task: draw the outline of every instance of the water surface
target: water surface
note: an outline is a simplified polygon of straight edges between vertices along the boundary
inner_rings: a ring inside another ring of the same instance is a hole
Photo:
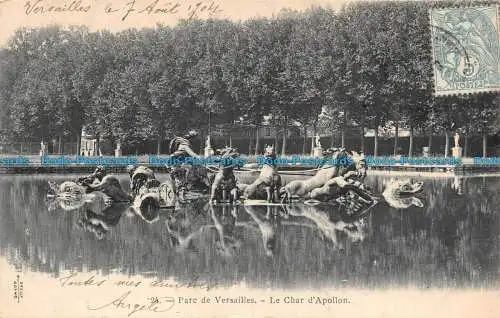
[[[78,225],[86,212],[82,209],[72,212],[48,209],[45,199],[48,179],[60,181],[75,179],[74,175],[39,175],[35,176],[5,176],[0,181],[0,253],[15,265],[21,265],[31,270],[50,273],[56,277],[64,270],[115,272],[163,279],[172,277],[180,281],[200,280],[217,285],[229,285],[242,282],[254,287],[293,288],[351,287],[370,288],[403,287],[434,288],[489,288],[498,287],[500,271],[500,177],[424,178],[424,191],[419,196],[424,206],[396,210],[383,201],[373,208],[363,219],[353,222],[341,215],[336,207],[240,207],[216,207],[211,210],[205,199],[193,202],[176,211],[165,210],[158,221],[150,224],[123,209],[107,220],[110,230],[102,237]],[[389,177],[369,176],[367,181],[378,195],[382,192]],[[119,178],[123,186],[128,190],[128,181],[124,175]]]

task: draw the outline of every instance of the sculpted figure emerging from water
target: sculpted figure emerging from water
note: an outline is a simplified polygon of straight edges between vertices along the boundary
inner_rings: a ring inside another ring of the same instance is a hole
[[[238,158],[238,153],[235,148],[225,147],[227,148],[217,150],[217,154],[219,155],[221,162],[219,170],[216,174],[214,180],[212,184],[211,190],[210,201],[214,203],[218,201],[232,203],[238,201],[238,191],[236,179],[234,175],[234,165],[231,159]]]
[[[325,164],[318,169],[316,175],[306,180],[295,180],[290,182],[281,189],[281,193],[283,201],[290,201],[294,198],[311,198],[313,190],[318,189],[314,194],[317,198],[331,193],[335,189],[351,183],[347,182],[346,174],[350,171],[349,178],[358,178],[362,181],[366,175],[366,167],[364,158],[355,152],[349,154],[345,149],[337,148],[331,148],[324,151]],[[320,189],[327,184],[328,184],[324,189]]]
[[[147,222],[153,222],[159,219],[159,211],[161,207],[171,207],[176,205],[175,185],[171,178],[167,179],[164,183],[157,180],[153,172],[150,168],[143,166],[133,167],[135,166],[128,166],[127,169],[129,173],[132,193],[134,197],[132,206],[135,212]]]
[[[183,201],[188,190],[197,189],[207,191],[210,189],[211,185],[206,166],[186,164],[186,159],[190,157],[195,158],[199,158],[199,155],[193,151],[191,142],[198,134],[196,131],[192,130],[182,137],[175,137],[170,143],[170,151],[172,159],[176,159],[180,163],[168,168],[170,168],[172,176],[176,185],[176,190],[180,199]]]
[[[116,177],[107,174],[103,166],[98,166],[92,174],[77,179],[76,182],[70,181],[66,181],[58,185],[54,181],[49,181],[50,191],[49,196],[57,200],[62,208],[66,210],[72,210],[77,209],[85,205],[89,206],[92,211],[102,211],[106,205],[117,203],[130,203],[132,197],[122,189],[120,184]]]
[[[129,203],[120,202],[116,203],[103,193],[99,191],[89,193],[85,193],[85,189],[81,186],[71,181],[67,181],[58,186],[50,181],[51,187],[57,188],[57,192],[53,198],[52,207],[58,206],[65,211],[75,211],[83,209],[77,224],[81,228],[86,231],[94,234],[97,239],[103,239],[113,226],[117,224],[123,214],[129,207]]]
[[[263,189],[266,194],[266,198],[268,202],[272,202],[279,197],[279,193],[281,186],[281,178],[278,173],[277,166],[273,164],[265,164],[262,168],[260,174],[256,180],[251,184],[245,187],[243,196],[247,199],[259,199]],[[274,159],[276,158],[276,154],[274,150],[274,146],[267,146],[266,144],[266,149],[264,155],[267,158]]]
[[[87,193],[99,191],[107,195],[112,201],[117,202],[129,202],[133,199],[130,195],[123,190],[117,178],[112,175],[108,175],[104,167],[102,166],[98,166],[93,173],[87,176],[81,177],[76,180],[76,183],[84,188]]]

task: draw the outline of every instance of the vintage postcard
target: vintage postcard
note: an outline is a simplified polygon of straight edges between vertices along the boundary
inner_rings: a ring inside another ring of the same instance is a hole
[[[500,2],[496,1],[197,0],[0,0],[0,318],[118,318],[213,317],[500,318]]]

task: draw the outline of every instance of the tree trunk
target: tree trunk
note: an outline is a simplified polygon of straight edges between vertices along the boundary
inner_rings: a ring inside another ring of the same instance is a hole
[[[157,139],[157,155],[159,156],[161,153],[161,137],[160,135],[162,134],[158,134]]]
[[[445,145],[444,156],[447,157],[448,157],[449,153],[449,134],[447,130],[445,133]]]
[[[483,133],[482,136],[482,142],[483,154],[483,158],[486,158],[487,156],[487,134]]]
[[[315,124],[313,127],[313,134],[311,138],[311,150],[310,155],[312,156],[314,155],[314,151],[315,145],[314,143],[316,134],[317,134],[317,128]]]
[[[464,145],[463,156],[466,157],[467,157],[468,153],[469,143],[469,137],[470,136],[466,135],[464,137]]]
[[[365,127],[365,115],[363,110],[363,112],[361,126],[360,136],[361,142],[361,148],[360,150],[363,154],[365,151],[365,136],[364,138],[365,131],[364,133]]]
[[[428,150],[430,155],[432,152],[432,140],[433,138],[432,131],[430,131],[428,137],[428,147],[429,149]]]
[[[287,142],[286,131],[283,135],[283,136],[282,146],[281,155],[284,156],[286,152],[286,144]]]
[[[248,148],[248,154],[250,155],[252,151],[252,144],[253,142],[252,137],[249,137]]]
[[[286,151],[287,133],[288,119],[289,118],[285,117],[285,123],[284,127],[283,136],[281,155],[284,156],[285,156]]]
[[[346,144],[346,139],[345,141],[346,135],[346,129],[348,118],[348,113],[346,108],[344,108],[344,116],[342,125],[341,140],[341,147],[344,148],[345,148]]]
[[[274,149],[276,153],[278,152],[279,136],[279,130],[276,126],[275,130],[274,143]]]
[[[399,123],[397,120],[395,123],[395,128],[394,145],[393,154],[394,156],[398,155],[398,139],[399,127]]]
[[[314,150],[314,144],[315,134],[313,134],[313,136],[311,138],[311,143],[310,156],[313,156],[314,152],[313,154]]]
[[[62,154],[62,134],[59,134],[58,141],[58,154]]]
[[[341,136],[341,147],[344,148],[345,148],[345,137],[346,133],[345,130],[345,125],[342,129]]]
[[[342,148],[345,148],[346,146],[346,142],[347,126],[349,114],[348,112],[348,108],[346,106],[344,109],[344,114],[343,129],[342,138],[341,145],[342,143]]]
[[[199,149],[199,153],[203,154],[204,156],[204,146],[205,136],[203,130],[202,130],[200,134],[200,138],[201,140]]]
[[[332,132],[330,138],[330,148],[333,148],[334,146],[335,137],[333,131]]]
[[[101,137],[99,133],[98,132],[97,137],[96,146],[97,156],[102,156],[102,153],[100,145]]]
[[[260,142],[259,133],[259,126],[256,126],[255,135],[256,140],[255,141],[255,151],[254,153],[256,156],[259,155],[259,147],[260,149],[259,140]]]
[[[77,145],[76,149],[77,155],[80,155],[81,151],[81,133],[77,134]]]
[[[162,151],[162,142],[164,138],[164,130],[165,125],[163,123],[159,126],[161,127],[158,133],[157,138],[157,154],[159,157]],[[201,144],[203,144],[203,139],[200,140],[202,140]]]
[[[413,126],[410,125],[410,130],[409,143],[409,147],[408,156],[411,157],[413,156],[413,145],[414,139]]]
[[[378,156],[378,134],[379,136],[378,130],[378,126],[377,124],[375,128],[374,139],[374,157]]]
[[[302,155],[305,155],[306,154],[307,142],[307,128],[308,127],[304,126],[304,135],[302,151]]]

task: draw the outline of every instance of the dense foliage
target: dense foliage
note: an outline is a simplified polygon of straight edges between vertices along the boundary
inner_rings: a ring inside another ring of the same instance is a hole
[[[174,28],[159,26],[155,29],[129,30],[118,33],[92,32],[84,28],[64,28],[19,29],[0,53],[0,101],[1,135],[7,140],[77,140],[83,125],[88,125],[102,137],[130,146],[146,142],[158,142],[158,149],[162,141],[191,127],[206,131],[209,125],[238,122],[253,125],[262,124],[263,116],[271,114],[271,122],[279,132],[294,124],[316,128],[323,118],[320,114],[328,114],[327,125],[344,134],[346,127],[359,129],[361,139],[366,128],[388,127],[425,130],[431,134],[450,134],[458,129],[467,135],[498,133],[499,94],[489,94],[434,98],[431,52],[431,36],[427,2],[352,3],[338,12],[322,8],[314,8],[304,12],[284,11],[275,17],[254,19],[242,22],[219,20],[182,22]],[[374,151],[377,155],[378,128],[376,129]],[[286,134],[283,134],[282,152],[286,147]]]

